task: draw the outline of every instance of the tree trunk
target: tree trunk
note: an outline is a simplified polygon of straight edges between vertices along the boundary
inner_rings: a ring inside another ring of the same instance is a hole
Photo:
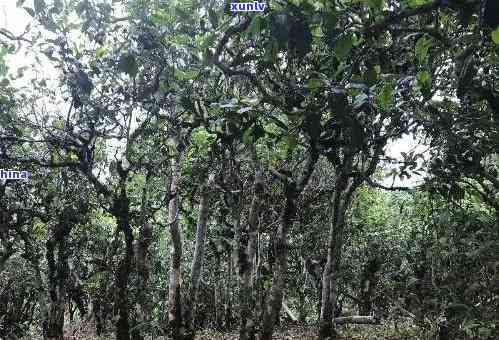
[[[221,303],[221,288],[222,278],[220,269],[221,265],[221,260],[220,259],[222,251],[221,250],[222,246],[216,243],[214,247],[215,265],[215,276],[216,278],[214,290],[214,304],[213,309],[214,307],[215,327],[218,329],[222,328],[222,320],[220,312],[221,308],[220,309]]]
[[[264,311],[264,317],[260,340],[271,340],[274,328],[278,320],[280,314],[285,286],[285,276],[287,272],[288,250],[288,239],[287,241],[288,232],[292,225],[296,212],[296,200],[308,184],[314,170],[319,156],[314,144],[311,146],[310,155],[301,176],[297,184],[292,178],[279,173],[274,173],[283,179],[284,183],[284,192],[285,200],[284,207],[281,213],[279,227],[274,242],[275,263],[273,267],[273,284],[270,293],[270,303]]]
[[[115,279],[116,284],[115,307],[118,313],[118,319],[116,323],[116,340],[130,340],[130,329],[128,291],[128,283],[130,274],[132,267],[132,262],[134,254],[133,249],[133,233],[130,225],[129,210],[129,200],[126,193],[125,182],[126,184],[126,176],[121,176],[121,184],[120,195],[114,199],[113,214],[117,219],[118,230],[124,234],[125,242],[125,253],[118,266]]]
[[[63,340],[64,317],[66,298],[66,289],[69,273],[68,259],[69,255],[68,249],[66,242],[74,223],[76,223],[75,216],[75,212],[65,209],[60,215],[58,223],[53,227],[51,236],[46,245],[46,256],[48,269],[49,300],[44,327],[44,339],[49,340]]]
[[[255,335],[255,301],[254,297],[252,276],[256,252],[258,225],[258,219],[260,211],[260,202],[263,191],[263,174],[254,154],[255,162],[255,176],[253,188],[253,193],[248,220],[247,239],[247,245],[242,242],[239,244],[238,269],[239,269],[238,276],[240,283],[240,324],[239,339],[242,340],[254,339]]]
[[[64,270],[64,264],[65,260],[62,255],[65,249],[60,246],[64,246],[65,241],[57,240],[54,236],[46,243],[46,254],[48,269],[49,301],[46,318],[44,324],[44,339],[49,340],[62,340],[63,338],[64,315],[65,303],[65,282],[67,278],[67,271]],[[58,249],[58,256],[55,255],[56,246]]]
[[[277,233],[274,245],[275,257],[275,261],[273,275],[273,283],[270,294],[270,303],[267,307],[264,313],[263,327],[261,336],[261,340],[271,340],[275,324],[278,320],[282,304],[283,294],[285,287],[285,277],[287,270],[287,258],[288,252],[287,235],[293,221],[296,211],[295,201],[297,197],[296,183],[292,182],[285,183],[285,205],[280,218],[280,224]]]
[[[351,180],[345,175],[339,174],[335,184],[335,190],[332,202],[332,216],[329,234],[327,262],[323,274],[322,280],[321,309],[319,335],[319,339],[336,339],[337,335],[334,328],[333,319],[335,312],[335,308],[337,301],[338,289],[337,284],[338,282],[339,268],[341,261],[341,251],[343,243],[344,220],[352,195],[359,183],[355,180]]]
[[[143,188],[142,194],[141,213],[141,224],[139,234],[139,238],[137,241],[135,255],[136,253],[137,284],[136,311],[136,325],[132,333],[132,340],[144,340],[141,329],[141,325],[149,321],[150,313],[150,302],[148,301],[147,294],[150,267],[148,254],[150,245],[152,240],[152,229],[151,224],[147,221],[148,193],[148,186],[151,174],[149,171],[146,177],[146,182]]]
[[[149,277],[149,265],[148,252],[152,237],[152,229],[149,222],[143,222],[139,232],[139,238],[136,247],[136,265],[138,277],[137,288],[137,294],[136,317],[138,326],[132,333],[132,340],[142,340],[143,338],[139,325],[149,320],[149,302],[147,299],[147,292]]]
[[[181,232],[179,228],[179,223],[178,219],[179,211],[179,200],[181,173],[181,157],[177,156],[172,162],[172,173],[170,187],[170,197],[168,213],[168,220],[170,235],[172,243],[169,285],[168,304],[169,308],[168,317],[169,326],[174,340],[179,340],[183,339],[184,334],[182,318],[181,303],[181,267],[182,247]]]
[[[210,175],[207,183],[202,185],[201,192],[201,197],[199,205],[199,213],[196,231],[196,238],[191,271],[191,290],[189,296],[190,301],[189,301],[185,318],[189,339],[194,338],[195,332],[195,312],[199,287],[201,276],[204,257],[205,239],[207,223],[208,223],[211,191],[211,187],[214,181],[214,176]]]

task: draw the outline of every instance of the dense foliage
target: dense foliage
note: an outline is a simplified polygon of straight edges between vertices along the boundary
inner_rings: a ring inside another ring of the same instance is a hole
[[[386,338],[493,339],[499,337],[499,4],[493,0],[270,0],[264,13],[231,12],[227,0],[156,0],[19,0],[16,7],[30,16],[30,25],[19,35],[0,27],[0,169],[27,170],[30,180],[0,179],[0,338],[61,339],[71,336],[141,340],[151,335],[188,340],[207,329],[236,334],[239,339],[271,339],[282,331],[300,324],[320,339],[356,336],[351,324],[363,324],[366,330],[383,325]],[[393,152],[410,135],[420,146],[396,159]],[[33,64],[16,69],[9,64],[18,56]]]

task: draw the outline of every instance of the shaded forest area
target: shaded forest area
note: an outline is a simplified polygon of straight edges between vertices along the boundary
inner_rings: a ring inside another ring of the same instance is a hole
[[[0,170],[28,171],[29,180],[0,178],[0,339],[105,339],[128,340],[165,339],[260,339],[499,339],[499,1],[489,0],[271,0],[262,13],[231,13],[228,2],[219,0],[18,0],[15,9],[28,18],[19,31],[0,27]],[[406,140],[414,140],[414,148],[400,152]]]

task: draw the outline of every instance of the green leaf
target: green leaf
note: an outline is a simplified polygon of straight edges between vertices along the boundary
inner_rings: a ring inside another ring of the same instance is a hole
[[[191,137],[192,139],[192,143],[200,150],[201,150],[205,151],[216,139],[216,135],[212,134],[211,134],[201,127],[202,128],[197,128],[193,130]]]
[[[383,86],[380,91],[376,97],[376,102],[378,106],[386,110],[390,108],[393,104],[394,103],[393,92],[393,84],[390,82],[384,82]]]
[[[495,44],[499,45],[499,25],[495,30],[491,32],[492,39]]]
[[[328,12],[323,16],[322,21],[322,31],[323,31],[325,35],[325,39],[329,47],[335,48],[333,43],[337,37],[340,32],[336,27],[337,23],[337,18],[335,14],[333,13]]]
[[[350,34],[343,34],[338,40],[335,45],[334,51],[338,59],[342,60],[346,58],[348,55],[353,46],[353,42],[352,35]]]
[[[106,52],[106,49],[100,46],[98,47],[97,47],[95,52],[97,57],[99,58],[103,57]]]
[[[418,85],[422,88],[426,89],[430,89],[432,81],[431,80],[431,76],[428,71],[419,71],[417,75],[417,79]]]
[[[120,71],[128,74],[132,77],[135,77],[138,72],[138,65],[135,59],[135,57],[129,54],[124,54],[126,55],[122,55],[119,61],[118,67]]]
[[[312,33],[313,37],[320,38],[324,37],[324,33],[321,26],[316,26],[312,29]]]
[[[16,7],[21,7],[24,3],[26,0],[17,0],[16,5]]]
[[[385,2],[385,0],[367,0],[368,5],[372,8],[375,9],[379,10],[383,9]]]
[[[174,73],[175,77],[181,80],[192,80],[196,78],[199,74],[200,73],[196,70],[186,69],[187,70],[175,69]]]
[[[423,36],[416,42],[415,49],[415,53],[418,60],[420,64],[425,64],[429,49],[433,46],[433,41],[430,39]]]
[[[170,36],[168,41],[176,46],[182,47],[180,46],[185,46],[189,45],[191,41],[191,37],[189,35],[185,34],[179,34]]]
[[[247,128],[249,129],[246,129],[243,135],[243,143],[247,145],[250,145],[254,143],[253,130],[252,128]]]
[[[203,50],[212,46],[216,39],[216,35],[213,33],[208,33],[202,40],[201,46]]]
[[[312,90],[315,89],[319,88],[323,86],[322,80],[317,78],[312,78],[308,80],[307,83],[308,88]]]
[[[64,127],[64,120],[60,118],[58,119],[53,121],[52,124],[53,127],[59,129],[63,129]]]
[[[407,5],[412,8],[415,8],[424,5],[424,4],[428,3],[428,0],[407,0]]]
[[[289,153],[290,153],[295,149],[298,144],[298,140],[293,136],[292,135],[288,135],[284,137],[283,140],[286,146],[288,154]]]

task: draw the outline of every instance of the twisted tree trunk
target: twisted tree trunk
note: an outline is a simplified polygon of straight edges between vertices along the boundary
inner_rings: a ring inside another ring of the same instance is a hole
[[[255,177],[253,187],[253,193],[248,220],[247,237],[247,244],[241,241],[238,257],[238,276],[240,283],[240,323],[239,340],[255,339],[255,301],[253,289],[254,282],[251,278],[256,250],[258,226],[258,219],[260,211],[260,202],[263,191],[263,174],[255,155]]]
[[[130,225],[129,208],[130,203],[126,193],[125,182],[126,184],[126,176],[121,176],[121,191],[119,196],[114,198],[113,215],[117,218],[118,230],[124,234],[125,244],[125,253],[118,266],[115,279],[116,284],[115,307],[118,313],[118,319],[116,325],[116,340],[130,340],[130,324],[129,315],[130,309],[128,297],[128,284],[130,273],[132,269],[132,261],[134,256],[133,247],[133,233]]]
[[[270,294],[270,303],[267,307],[264,319],[261,340],[271,340],[274,327],[278,320],[282,304],[283,294],[285,287],[285,275],[287,271],[287,262],[288,248],[287,235],[296,213],[295,201],[297,197],[296,183],[290,182],[285,184],[285,205],[280,218],[280,224],[277,233],[274,245],[275,257],[275,261],[273,275],[273,283]]]
[[[138,276],[136,306],[136,324],[135,328],[132,332],[132,340],[140,340],[144,339],[141,329],[141,324],[148,322],[150,315],[150,302],[147,297],[147,292],[149,277],[150,266],[148,253],[152,238],[152,229],[151,225],[147,220],[148,192],[148,186],[151,174],[149,171],[146,177],[146,182],[143,188],[142,193],[141,218],[141,224],[139,234],[139,238],[136,243],[135,251],[136,257],[136,267]]]
[[[273,284],[270,293],[270,303],[264,311],[264,317],[260,339],[263,340],[271,340],[274,328],[278,320],[280,314],[285,286],[285,276],[287,272],[288,252],[288,241],[287,239],[289,230],[292,226],[296,213],[296,201],[307,185],[314,170],[318,159],[318,152],[312,144],[309,157],[302,175],[297,184],[292,178],[275,173],[283,179],[284,185],[284,194],[285,200],[284,207],[280,216],[280,222],[274,242],[275,263],[273,269]]]
[[[138,277],[137,288],[136,322],[138,325],[132,333],[132,340],[142,340],[143,338],[140,328],[140,324],[149,321],[149,302],[146,295],[149,278],[149,266],[148,251],[152,237],[152,229],[149,221],[142,224],[139,233],[139,238],[136,245],[136,265]]]
[[[187,330],[187,338],[193,339],[195,335],[195,312],[199,287],[201,276],[204,257],[205,239],[207,223],[208,223],[211,192],[211,187],[214,181],[214,176],[210,175],[209,179],[201,188],[201,197],[199,205],[199,213],[196,231],[196,238],[191,271],[191,289],[187,308],[185,315]]]
[[[69,253],[67,245],[67,241],[73,225],[77,223],[76,217],[76,212],[65,208],[59,217],[58,223],[53,226],[50,239],[46,243],[46,256],[48,268],[48,274],[49,296],[45,319],[43,326],[44,339],[49,340],[63,340],[64,315],[66,300],[67,286],[69,275],[69,268],[68,261]]]
[[[335,184],[335,190],[333,196],[331,208],[332,215],[328,243],[328,251],[327,262],[323,272],[322,283],[321,306],[319,339],[337,339],[337,334],[334,325],[333,320],[338,293],[338,285],[339,268],[341,261],[341,253],[343,242],[345,215],[354,192],[360,183],[358,180],[350,179],[344,174],[339,174]]]
[[[181,173],[181,157],[180,155],[172,159],[171,171],[170,196],[168,211],[168,218],[169,230],[172,243],[169,285],[168,304],[169,308],[168,317],[169,326],[174,340],[182,340],[184,336],[184,332],[182,319],[181,300],[181,268],[182,246],[181,233],[178,220],[179,210],[179,200]]]

